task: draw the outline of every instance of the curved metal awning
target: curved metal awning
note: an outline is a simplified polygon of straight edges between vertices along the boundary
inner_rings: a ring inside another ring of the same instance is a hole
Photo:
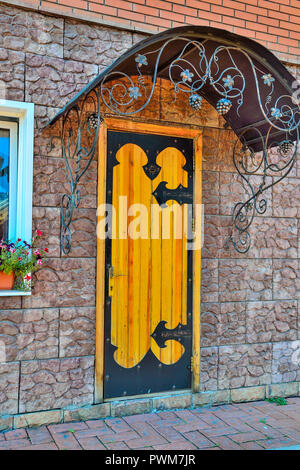
[[[242,141],[256,150],[261,148],[260,133],[263,138],[272,130],[269,140],[269,144],[282,140],[282,135],[287,133],[287,138],[292,141],[296,141],[300,118],[299,106],[292,101],[294,78],[279,60],[265,47],[250,39],[219,29],[200,26],[185,26],[166,31],[152,36],[140,42],[125,53],[103,71],[66,105],[47,125],[54,123],[92,90],[97,89],[107,107],[114,113],[125,116],[132,115],[142,110],[150,101],[158,78],[168,79],[173,83],[175,93],[182,92],[187,93],[187,100],[192,95],[200,95],[221,112],[228,124]],[[119,79],[124,86],[122,100],[115,94],[121,91],[112,85]],[[143,79],[146,75],[153,79],[152,87],[143,89]]]
[[[244,199],[233,207],[233,227],[230,239],[238,252],[245,253],[249,250],[251,240],[249,229],[255,215],[266,213],[267,201],[263,194],[268,188],[278,183],[289,174],[296,161],[299,136],[300,113],[299,102],[293,97],[296,81],[284,66],[269,50],[252,40],[220,29],[198,26],[187,26],[169,30],[145,39],[130,49],[102,72],[63,108],[47,125],[52,125],[62,116],[62,145],[71,192],[63,196],[61,206],[61,243],[63,251],[68,254],[71,249],[71,237],[70,226],[74,209],[78,207],[80,196],[77,184],[89,166],[95,153],[101,119],[102,108],[120,116],[132,116],[143,111],[151,101],[159,78],[169,80],[174,98],[180,93],[186,94],[187,106],[199,110],[203,98],[216,108],[236,134],[242,143],[233,147],[233,161],[242,183],[245,194]],[[76,159],[76,169],[74,175],[69,162]]]

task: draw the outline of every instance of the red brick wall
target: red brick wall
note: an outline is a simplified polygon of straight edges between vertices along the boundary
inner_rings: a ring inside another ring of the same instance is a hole
[[[20,1],[13,0],[5,2],[25,6],[58,15],[65,15],[92,21],[113,23],[131,29],[146,30],[154,33],[166,29],[187,24],[198,25],[203,25],[222,28],[238,34],[252,38],[289,60],[298,61],[300,34],[299,28],[300,14],[300,0],[250,0],[244,1],[222,0],[176,0],[172,1],[162,0],[136,0],[132,2],[127,0],[24,0]]]

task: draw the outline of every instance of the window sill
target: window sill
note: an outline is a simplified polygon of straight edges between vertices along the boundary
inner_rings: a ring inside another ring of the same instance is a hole
[[[0,297],[5,296],[29,296],[31,295],[31,291],[27,291],[13,290],[0,290]]]

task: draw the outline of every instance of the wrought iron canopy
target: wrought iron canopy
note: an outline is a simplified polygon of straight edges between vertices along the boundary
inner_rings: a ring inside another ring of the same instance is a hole
[[[62,224],[61,239],[63,252],[68,253],[71,248],[71,235],[69,227],[72,219],[73,208],[78,207],[80,199],[77,184],[89,165],[95,152],[101,118],[100,101],[112,112],[121,116],[131,116],[143,110],[150,103],[158,78],[168,79],[173,86],[175,100],[178,92],[186,93],[189,106],[195,109],[200,108],[203,97],[222,114],[243,145],[234,147],[233,161],[242,183],[246,196],[243,201],[236,204],[233,211],[233,230],[230,238],[236,250],[244,254],[249,250],[251,238],[248,230],[255,215],[266,212],[267,200],[261,196],[264,191],[280,181],[292,170],[296,159],[299,134],[300,114],[299,104],[293,97],[295,79],[275,56],[263,46],[250,39],[218,29],[198,26],[187,26],[169,30],[145,39],[130,49],[102,72],[63,108],[47,125],[52,125],[62,116],[63,121],[62,144],[70,186],[70,194],[63,196],[61,208]],[[70,161],[76,159],[75,175],[73,176]],[[274,147],[277,151],[274,158]]]
[[[228,124],[244,143],[254,145],[256,150],[260,150],[261,144],[256,132],[244,134],[244,128],[254,127],[259,130],[263,137],[267,135],[271,122],[279,129],[276,138],[288,128],[290,140],[296,140],[296,129],[299,125],[300,115],[296,105],[291,102],[291,97],[294,91],[292,85],[295,79],[278,59],[266,48],[253,40],[219,29],[200,26],[186,26],[168,30],[145,39],[130,49],[104,70],[65,106],[47,125],[51,125],[64,115],[80,100],[92,90],[100,86],[102,89],[117,78],[128,77],[136,75],[151,76],[154,83],[157,78],[171,79],[180,90],[180,84],[190,85],[195,93],[199,93],[215,108],[221,96],[228,98],[233,102],[233,107],[223,116]],[[182,80],[181,74],[184,62],[193,74],[192,82]],[[285,111],[284,122],[278,123],[276,117],[272,112],[273,108]],[[129,115],[126,111],[119,109],[112,103],[112,110],[118,114]],[[228,75],[235,81],[231,89],[224,82]],[[136,62],[137,57],[146,57],[146,64]],[[150,101],[151,96],[146,96],[145,105]],[[292,118],[289,109],[293,109]]]

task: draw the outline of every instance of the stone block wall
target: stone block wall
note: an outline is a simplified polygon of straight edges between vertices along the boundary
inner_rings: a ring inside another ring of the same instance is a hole
[[[56,137],[60,131],[59,123],[51,129],[43,129],[48,120],[100,71],[144,36],[136,33],[64,18],[49,16],[0,3],[0,78],[4,84],[1,98],[35,103],[33,227],[44,231],[44,243],[49,247],[50,255],[46,267],[36,274],[32,295],[25,297],[0,297],[0,341],[5,344],[6,362],[0,362],[0,415],[4,426],[12,424],[5,416],[20,415],[15,420],[16,426],[40,422],[32,413],[50,411],[40,415],[43,421],[93,415],[78,409],[94,405],[96,229],[97,163],[95,158],[80,184],[82,200],[72,223],[73,249],[68,257],[61,254],[59,240],[61,195],[68,190],[61,149]],[[274,187],[268,195],[269,207],[264,216],[256,217],[251,232],[253,238],[252,247],[247,255],[238,255],[232,248],[224,249],[225,242],[230,232],[231,209],[239,197],[239,186],[232,162],[232,148],[236,138],[231,131],[223,128],[224,122],[208,104],[204,103],[201,113],[188,111],[184,97],[171,104],[167,83],[162,82],[151,108],[136,118],[177,123],[185,122],[204,129],[203,168],[203,199],[205,215],[205,231],[202,261],[201,394],[193,400],[195,404],[219,402],[243,396],[245,400],[260,397],[260,391],[277,384],[293,384],[285,393],[299,393],[300,365],[293,362],[300,344],[299,304],[300,300],[299,267],[299,244],[300,192],[298,182],[299,164],[282,184]],[[96,413],[117,413],[107,403],[102,409],[93,407]],[[192,399],[183,398],[181,406],[191,406]],[[134,403],[129,410],[141,409]],[[159,106],[161,100],[169,105]],[[167,400],[166,408],[173,405]],[[64,413],[52,410],[65,409]],[[25,420],[24,413],[30,413]]]

